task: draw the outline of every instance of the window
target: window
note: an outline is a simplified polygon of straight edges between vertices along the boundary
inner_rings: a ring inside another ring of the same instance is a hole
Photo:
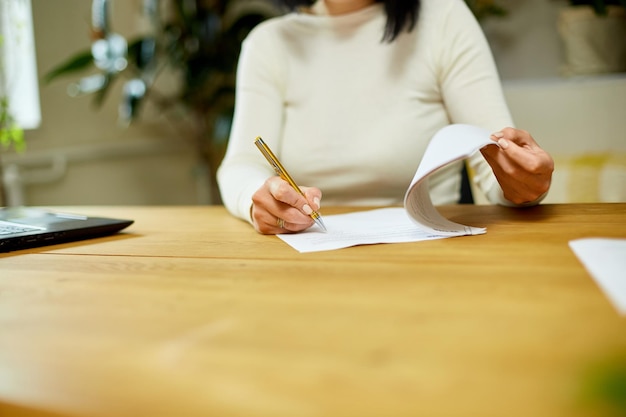
[[[35,52],[31,6],[30,0],[0,0],[0,98],[8,98],[9,112],[20,128],[27,129],[36,127],[40,124],[41,118]]]

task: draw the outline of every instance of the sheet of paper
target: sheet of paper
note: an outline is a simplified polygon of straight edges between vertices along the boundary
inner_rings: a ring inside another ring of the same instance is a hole
[[[431,139],[414,177],[405,195],[404,202],[404,209],[398,208],[384,209],[323,217],[329,233],[323,233],[314,227],[305,232],[297,234],[280,234],[280,238],[300,252],[308,252],[337,249],[363,244],[410,242],[455,236],[485,234],[485,229],[458,224],[443,218],[433,205],[428,190],[428,176],[444,166],[461,159],[467,158],[484,146],[498,144],[491,140],[489,132],[471,125],[453,124],[443,128]]]
[[[422,230],[410,219],[403,208],[384,208],[350,213],[346,214],[322,216],[328,230],[326,234],[316,226],[298,234],[280,234],[278,237],[301,253],[339,249],[352,246],[366,244],[412,242],[443,238],[448,236],[438,235]]]
[[[485,229],[462,225],[451,221],[442,216],[433,205],[429,194],[428,183],[428,176],[440,168],[458,160],[467,158],[482,148],[489,145],[498,146],[496,142],[490,139],[490,132],[472,125],[458,124],[453,124],[440,129],[431,140],[427,148],[414,177],[405,195],[404,205],[411,218],[424,229],[434,233],[453,236],[485,233]]]
[[[592,238],[576,239],[569,242],[569,246],[604,293],[621,315],[626,315],[626,239]]]

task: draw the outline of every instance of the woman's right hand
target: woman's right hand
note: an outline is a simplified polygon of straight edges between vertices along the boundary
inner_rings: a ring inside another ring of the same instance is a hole
[[[265,234],[293,233],[302,231],[312,226],[314,222],[310,215],[314,211],[319,210],[322,192],[318,188],[310,187],[299,187],[306,197],[301,195],[284,180],[277,175],[266,180],[262,187],[255,192],[252,197],[251,217],[254,228],[260,233]]]

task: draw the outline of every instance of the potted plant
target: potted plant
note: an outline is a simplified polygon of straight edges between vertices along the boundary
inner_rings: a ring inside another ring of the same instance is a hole
[[[149,28],[146,34],[130,40],[111,30],[109,14],[110,0],[92,0],[92,42],[90,48],[77,53],[48,72],[44,80],[48,83],[62,76],[91,70],[90,75],[84,76],[70,86],[69,90],[72,95],[92,94],[97,107],[102,104],[110,90],[119,85],[122,89],[122,101],[119,107],[119,118],[126,125],[139,119],[142,107],[149,101],[176,124],[182,136],[192,141],[197,159],[196,171],[201,187],[211,191],[206,203],[217,204],[221,202],[216,182],[216,171],[225,151],[234,104],[235,70],[242,40],[253,27],[264,19],[282,13],[271,0],[224,0],[218,1],[144,0],[142,12]],[[178,87],[174,92],[159,85],[158,81],[164,74],[175,79]]]
[[[626,72],[626,0],[569,0],[569,6],[561,10],[558,19],[558,31],[563,41],[566,62],[563,71],[565,75],[581,75],[620,72]]]

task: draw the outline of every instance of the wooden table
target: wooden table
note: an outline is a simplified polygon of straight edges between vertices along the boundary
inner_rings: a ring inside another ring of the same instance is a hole
[[[259,236],[249,225],[229,216],[222,207],[71,207],[63,210],[136,219],[125,233],[99,239],[0,255],[0,416],[247,416],[289,417],[310,416],[488,416],[560,417],[618,415],[603,395],[603,387],[626,371],[626,318],[620,317],[569,248],[568,240],[585,237],[626,237],[626,204],[590,204],[586,205],[548,205],[522,210],[491,206],[452,206],[439,208],[443,215],[460,223],[488,228],[485,235],[411,243],[353,247],[336,251],[300,254],[274,236]],[[325,208],[324,214],[349,211]]]

